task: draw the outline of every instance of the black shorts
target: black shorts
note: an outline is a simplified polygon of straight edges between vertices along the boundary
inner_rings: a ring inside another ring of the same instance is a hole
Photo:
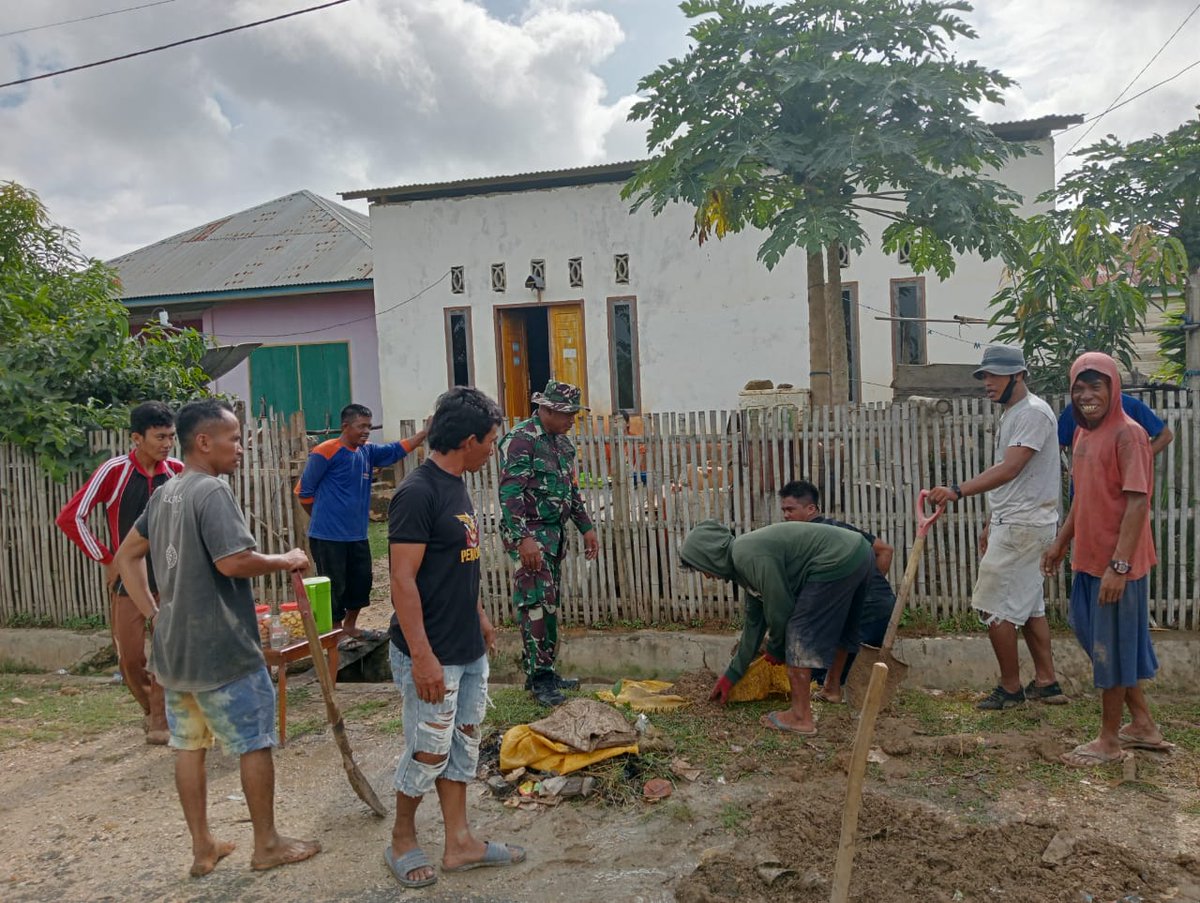
[[[373,569],[369,542],[365,540],[347,542],[326,540],[310,537],[310,548],[318,575],[328,577],[331,582],[332,617],[335,625],[343,620],[348,610],[357,610],[367,607],[373,583]]]
[[[856,570],[840,580],[807,583],[801,589],[786,629],[786,661],[789,666],[803,668],[827,668],[832,664],[835,652],[840,648],[854,654],[858,651],[860,616],[875,566],[874,555],[868,555]]]

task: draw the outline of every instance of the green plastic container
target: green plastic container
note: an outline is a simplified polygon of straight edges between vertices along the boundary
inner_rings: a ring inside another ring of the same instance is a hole
[[[309,577],[303,580],[313,612],[314,619],[318,632],[323,634],[333,630],[331,599],[331,582],[329,577]]]

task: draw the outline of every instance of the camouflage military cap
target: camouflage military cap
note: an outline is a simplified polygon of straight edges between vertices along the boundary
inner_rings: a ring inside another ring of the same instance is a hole
[[[589,408],[581,404],[581,389],[568,383],[550,379],[542,392],[534,393],[531,400],[534,404],[545,407],[550,410],[563,413],[576,413],[582,410],[589,410]]]

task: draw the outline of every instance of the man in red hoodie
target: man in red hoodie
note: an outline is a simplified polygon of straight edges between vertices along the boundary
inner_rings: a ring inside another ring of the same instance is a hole
[[[1102,718],[1099,736],[1061,756],[1064,763],[1077,768],[1121,760],[1127,748],[1165,749],[1167,745],[1152,717],[1140,681],[1154,678],[1158,664],[1149,634],[1148,571],[1157,562],[1149,518],[1149,498],[1153,488],[1153,457],[1146,432],[1122,410],[1120,377],[1115,360],[1105,353],[1089,352],[1080,356],[1071,368],[1071,397],[1078,428],[1073,441],[1072,468],[1075,490],[1070,512],[1042,561],[1043,574],[1054,575],[1070,546],[1074,573],[1068,618],[1079,642],[1092,661],[1095,686],[1101,690]],[[1121,726],[1126,707],[1132,723]]]
[[[133,451],[105,460],[56,517],[56,524],[88,557],[104,565],[110,596],[110,627],[124,683],[142,709],[146,743],[165,746],[169,738],[163,692],[146,666],[146,626],[153,612],[140,610],[120,582],[114,563],[114,553],[157,487],[182,470],[183,462],[169,456],[176,439],[174,412],[163,402],[146,402],[132,409],[130,416]],[[94,534],[86,522],[89,516],[98,505],[103,505],[109,530],[108,544]]]

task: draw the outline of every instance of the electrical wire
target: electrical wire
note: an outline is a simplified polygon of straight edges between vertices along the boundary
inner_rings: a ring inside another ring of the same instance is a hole
[[[376,319],[416,300],[445,280],[451,273],[448,269],[439,279],[423,288],[414,295],[383,310],[349,320],[325,325],[314,329],[280,334],[264,334],[260,333],[246,334],[235,334],[219,332],[211,333],[216,338],[222,340],[232,338],[249,338],[253,339],[280,338],[308,335],[372,319]]]
[[[110,16],[176,2],[176,0],[155,0],[151,2],[133,6],[56,22],[22,28],[0,33],[0,38],[8,37],[61,26]]]
[[[279,15],[150,48],[97,61],[11,81],[0,83],[0,89],[16,86],[69,73],[92,68],[153,53],[244,30],[258,26],[329,8],[348,2],[350,0],[333,0],[325,3]]]
[[[1092,123],[1079,139],[1055,162],[1056,166],[1072,153],[1094,128],[1099,119],[1115,108],[1118,103],[1125,94],[1158,58],[1166,48],[1200,9],[1200,3],[1197,3],[1171,35],[1167,38],[1148,61],[1119,93],[1105,110],[1093,119]]]

